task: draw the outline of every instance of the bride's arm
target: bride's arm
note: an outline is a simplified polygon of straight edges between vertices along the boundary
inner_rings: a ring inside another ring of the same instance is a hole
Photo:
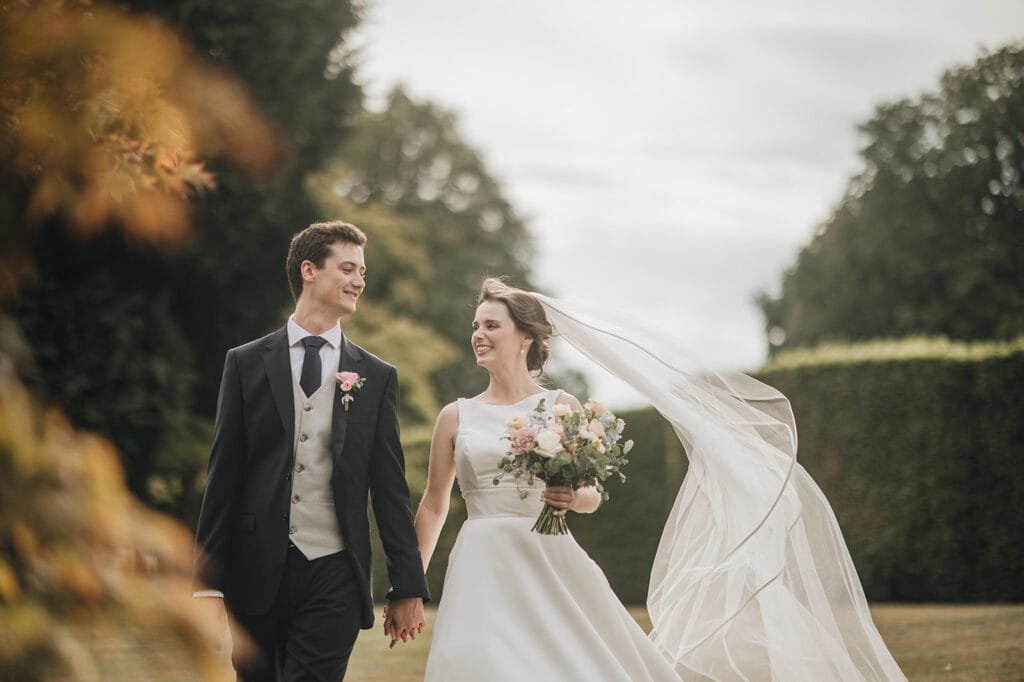
[[[442,409],[438,416],[432,438],[428,463],[428,471],[426,487],[415,517],[415,530],[425,574],[449,510],[450,497],[455,477],[454,452],[454,444],[458,423],[458,409],[456,403],[451,403]]]

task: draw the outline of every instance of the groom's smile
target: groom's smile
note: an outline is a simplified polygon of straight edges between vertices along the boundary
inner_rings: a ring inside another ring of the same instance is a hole
[[[314,284],[315,297],[326,307],[336,309],[339,316],[352,314],[356,311],[358,299],[365,287],[365,277],[366,271],[362,246],[350,243],[335,243],[331,247],[329,256],[325,259],[323,268],[314,270]]]

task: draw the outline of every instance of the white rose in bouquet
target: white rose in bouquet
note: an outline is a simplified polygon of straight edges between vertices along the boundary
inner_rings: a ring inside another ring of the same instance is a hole
[[[542,456],[550,458],[562,451],[561,439],[558,433],[550,429],[542,429],[535,437],[537,445],[536,452]]]

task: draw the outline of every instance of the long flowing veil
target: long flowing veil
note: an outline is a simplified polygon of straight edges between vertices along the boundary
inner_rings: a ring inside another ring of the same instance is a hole
[[[647,604],[653,625],[651,637],[684,679],[741,680],[906,680],[873,624],[862,588],[829,502],[796,459],[797,433],[789,401],[777,390],[739,372],[712,371],[677,341],[640,322],[629,321],[592,306],[570,304],[535,293],[557,335],[599,365],[634,388],[670,422],[688,455],[688,470],[663,531],[653,567]]]

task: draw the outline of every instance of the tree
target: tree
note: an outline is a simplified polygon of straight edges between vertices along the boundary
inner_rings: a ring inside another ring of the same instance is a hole
[[[182,244],[190,236],[190,208],[195,192],[211,189],[216,179],[204,169],[204,161],[221,154],[252,170],[268,162],[271,133],[237,85],[196,58],[176,37],[158,26],[97,4],[54,1],[10,3],[0,8],[0,232],[0,448],[0,679],[96,678],[105,676],[92,645],[99,636],[107,644],[165,638],[177,669],[218,680],[221,663],[205,645],[204,623],[182,606],[178,597],[190,588],[191,533],[176,522],[142,507],[126,487],[124,474],[137,478],[146,453],[159,448],[161,435],[180,420],[188,404],[189,348],[152,280],[165,266],[165,249]],[[118,434],[127,447],[126,468],[108,440],[73,428],[57,408],[26,390],[20,378],[27,376],[74,410],[80,422],[96,423]],[[121,668],[117,674],[136,677],[150,673]]]
[[[135,15],[84,2],[38,1],[4,7],[4,69],[0,101],[7,126],[1,136],[5,202],[17,231],[4,233],[2,243],[20,246],[10,264],[32,269],[3,269],[20,283],[32,272],[32,282],[19,290],[11,310],[34,351],[39,389],[66,409],[74,423],[109,434],[124,459],[130,489],[144,500],[185,515],[181,497],[194,491],[207,457],[206,448],[182,446],[200,443],[213,413],[224,351],[281,323],[290,299],[282,264],[290,235],[321,216],[303,187],[328,150],[341,144],[349,116],[361,103],[342,38],[358,19],[349,2],[314,0],[290,4],[130,1]],[[207,57],[199,59],[185,41],[145,11],[158,12]],[[239,73],[252,97],[242,97],[243,85],[225,73]],[[97,30],[107,24],[121,27],[115,35]],[[209,152],[199,164],[193,147]]]
[[[344,322],[346,334],[365,347],[398,366],[401,392],[401,419],[405,424],[431,423],[439,410],[438,396],[431,375],[458,357],[458,349],[435,330],[423,316],[428,292],[424,284],[434,276],[425,246],[426,227],[412,219],[401,216],[381,204],[357,205],[332,191],[333,176],[326,172],[310,178],[308,189],[328,214],[340,216],[362,228],[367,234],[367,287],[356,315]]]
[[[914,335],[943,335],[960,339],[1009,338],[1024,333],[1024,114],[1024,43],[983,54],[974,64],[955,68],[942,75],[939,91],[877,107],[874,117],[859,128],[868,140],[861,152],[865,168],[851,180],[844,196],[784,276],[779,298],[760,296],[772,352],[829,341]]]
[[[305,190],[306,175],[319,171],[330,152],[345,140],[353,116],[361,107],[363,93],[353,78],[355,65],[344,41],[359,19],[355,5],[347,0],[305,0],[283,3],[227,3],[214,0],[129,0],[131,8],[161,16],[220,67],[241,78],[259,110],[274,126],[283,142],[279,161],[270,177],[255,177],[223,165],[212,166],[218,175],[218,191],[202,196],[199,223],[203,228],[166,275],[166,288],[174,292],[174,315],[191,346],[198,380],[193,391],[193,407],[206,414],[213,414],[225,350],[278,327],[291,303],[283,265],[290,236],[325,215]]]
[[[161,26],[106,7],[53,0],[5,6],[1,12],[0,113],[3,117],[0,207],[5,220],[1,240],[8,247],[0,258],[0,297],[9,307],[32,348],[35,371],[21,368],[50,399],[63,406],[78,424],[115,435],[124,457],[129,485],[142,494],[154,451],[186,421],[193,383],[192,353],[174,314],[174,295],[164,276],[191,234],[192,199],[215,186],[215,178],[205,167],[213,158],[254,173],[268,169],[274,160],[273,134],[236,82],[194,55],[184,43]]]
[[[189,204],[197,192],[214,188],[214,178],[205,168],[205,162],[220,156],[250,172],[269,169],[273,162],[272,134],[236,83],[195,57],[184,43],[160,27],[90,3],[39,0],[0,7],[0,145],[3,161],[0,167],[0,246],[0,300],[7,300],[36,271],[27,246],[38,240],[35,231],[42,223],[61,221],[73,237],[84,239],[121,224],[136,244],[181,244],[189,232]]]
[[[451,361],[434,371],[434,384],[442,402],[479,391],[486,377],[477,369],[468,341],[477,292],[485,275],[507,275],[516,286],[531,287],[530,271],[533,243],[526,225],[503,194],[500,184],[488,171],[478,152],[463,140],[454,114],[428,102],[416,102],[399,86],[392,91],[382,112],[365,112],[355,119],[352,137],[337,150],[323,180],[330,190],[359,206],[383,206],[419,229],[409,234],[401,248],[417,250],[422,276],[412,288],[402,283],[402,268],[388,268],[372,286],[398,294],[389,297],[395,312],[426,323],[458,352]]]

